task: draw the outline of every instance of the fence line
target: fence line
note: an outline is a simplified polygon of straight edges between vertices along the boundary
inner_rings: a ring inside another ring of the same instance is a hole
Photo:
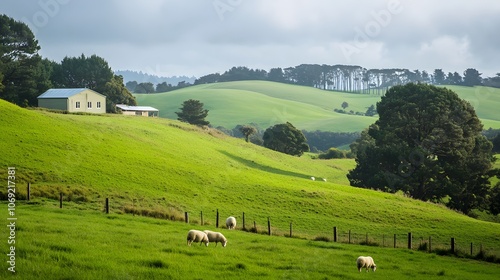
[[[450,237],[449,241],[438,240],[435,236],[424,237],[424,236],[415,237],[412,232],[395,234],[393,236],[392,245],[390,238],[384,234],[380,235],[374,235],[368,232],[362,233],[356,233],[349,229],[347,231],[341,232],[337,226],[333,226],[333,242],[365,245],[384,247],[405,248],[412,250],[416,249],[421,251],[434,252],[448,252],[452,254],[464,254],[472,256],[477,255],[486,254],[482,243],[459,241],[454,237]],[[247,230],[245,222],[245,211],[242,214],[242,230],[254,232],[258,232],[257,224],[255,220],[253,222],[253,228]],[[272,235],[273,231],[271,225],[271,217],[267,217],[267,235]],[[31,201],[31,184],[28,182],[26,201]],[[104,212],[109,215],[109,198],[105,198]],[[216,228],[219,228],[219,220],[220,216],[219,209],[216,209]],[[59,193],[59,207],[63,209],[63,193]],[[293,237],[293,223],[289,222],[289,237]],[[184,222],[189,224],[189,214],[186,210],[184,213]],[[205,225],[204,221],[203,210],[200,214],[201,225]],[[320,240],[330,241],[329,237],[317,239]],[[495,248],[489,248],[497,253],[499,250]],[[492,256],[496,259],[499,257]],[[418,247],[414,246],[418,243]]]

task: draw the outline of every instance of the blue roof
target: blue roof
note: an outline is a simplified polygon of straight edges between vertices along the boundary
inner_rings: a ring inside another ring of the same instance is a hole
[[[90,89],[84,88],[59,88],[55,89],[50,89],[45,92],[39,96],[37,97],[40,98],[68,98],[81,92]]]

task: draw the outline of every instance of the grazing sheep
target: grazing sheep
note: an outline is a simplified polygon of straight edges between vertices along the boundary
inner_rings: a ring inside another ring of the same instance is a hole
[[[231,229],[235,229],[236,225],[236,219],[233,217],[231,216],[226,219],[226,224],[227,228],[231,230]]]
[[[373,258],[369,256],[361,256],[359,257],[358,257],[356,262],[357,264],[358,271],[361,272],[362,268],[366,268],[367,273],[368,272],[370,268],[371,268],[374,273],[376,270],[376,265],[374,262]]]
[[[327,182],[327,179],[325,178],[322,179],[324,180],[322,181]]]
[[[209,230],[205,230],[204,232],[207,236],[210,242],[215,242],[216,245],[216,247],[219,241],[221,243],[223,247],[225,247],[227,243],[227,240],[222,233],[218,232],[214,232]]]
[[[188,246],[191,246],[191,243],[194,242],[200,242],[200,246],[203,242],[207,247],[209,244],[209,240],[207,234],[202,231],[196,230],[190,230],[188,233],[187,238],[187,242]]]
[[[311,177],[311,180],[315,181],[315,177]]]

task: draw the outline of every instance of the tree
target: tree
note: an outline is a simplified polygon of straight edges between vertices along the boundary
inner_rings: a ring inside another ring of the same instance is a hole
[[[189,100],[183,102],[181,109],[180,107],[181,112],[175,112],[178,116],[178,120],[199,126],[209,125],[209,121],[204,120],[208,114],[208,110],[203,109],[204,104],[198,100],[189,99]]]
[[[389,89],[377,105],[379,120],[369,128],[368,135],[374,140],[368,141],[362,153],[357,153],[356,168],[349,172],[348,178],[352,186],[379,189],[391,192],[401,190],[416,199],[437,201],[447,196],[451,197],[448,206],[466,213],[483,202],[489,186],[489,173],[492,167],[491,144],[481,133],[482,125],[473,108],[469,103],[459,98],[457,94],[450,90],[425,84],[415,84],[411,83],[403,86],[395,86]]]
[[[300,156],[305,152],[309,151],[309,147],[307,144],[307,140],[302,132],[293,126],[291,123],[288,122],[284,124],[278,124],[266,129],[263,136],[264,146],[268,148],[273,150],[291,155],[295,155]]]
[[[481,85],[482,81],[481,74],[477,70],[472,68],[469,68],[464,71],[464,73],[463,84],[466,86],[470,86]]]
[[[170,84],[166,83],[168,82],[163,82],[156,85],[156,92],[158,93],[167,92],[172,90],[175,88]]]
[[[135,89],[138,84],[137,81],[128,81],[125,86],[130,92],[134,92]]]
[[[492,144],[493,146],[492,151],[494,153],[500,153],[500,133],[498,134],[492,139]]]
[[[435,69],[433,75],[434,82],[435,84],[440,85],[444,84],[445,80],[445,73],[441,70],[443,69]]]
[[[494,215],[496,215],[500,214],[500,183],[497,183],[492,189],[490,194],[489,205],[489,212]]]
[[[103,94],[107,96],[106,101],[106,111],[112,113],[116,113],[116,104],[137,105],[136,99],[124,85],[122,76],[115,75],[111,81],[107,82],[102,91]]]
[[[344,110],[350,105],[348,103],[344,101],[341,105],[341,106]]]
[[[0,15],[0,98],[4,99],[21,106],[37,106],[37,96],[51,86],[49,79],[51,68],[46,68],[49,64],[44,62],[38,54],[40,47],[32,32],[26,24],[15,20],[5,15]]]
[[[373,104],[369,107],[368,108],[365,114],[367,116],[373,116],[377,114],[377,110],[376,110],[374,105]]]
[[[246,143],[247,142],[249,142],[249,139],[250,135],[254,134],[258,131],[257,130],[255,127],[247,125],[246,125],[239,127],[240,132],[245,136]]]
[[[153,83],[149,82],[142,82],[144,83],[140,83],[135,87],[134,92],[137,93],[154,93],[155,91],[155,89]]]

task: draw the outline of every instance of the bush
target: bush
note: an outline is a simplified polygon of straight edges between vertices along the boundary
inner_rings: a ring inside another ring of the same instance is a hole
[[[346,158],[346,156],[345,152],[340,150],[336,148],[330,148],[327,153],[320,154],[318,157],[320,159],[325,159],[342,158]]]

